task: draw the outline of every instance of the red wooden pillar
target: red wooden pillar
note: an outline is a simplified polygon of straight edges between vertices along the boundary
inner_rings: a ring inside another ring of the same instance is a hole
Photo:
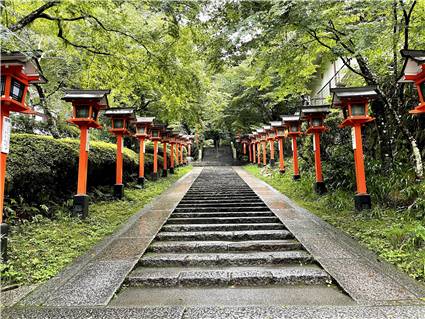
[[[282,173],[286,172],[285,171],[284,154],[284,147],[283,138],[279,137],[278,136],[279,154],[279,171]]]
[[[300,178],[299,168],[298,159],[297,141],[297,137],[298,136],[294,135],[292,137],[292,142],[293,160],[293,169],[294,173],[293,178],[295,180],[299,180]]]

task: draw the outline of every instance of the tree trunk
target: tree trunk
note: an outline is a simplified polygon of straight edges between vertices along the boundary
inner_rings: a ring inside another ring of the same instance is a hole
[[[57,125],[56,120],[53,115],[50,111],[47,105],[46,96],[43,89],[40,85],[36,84],[34,86],[36,87],[40,100],[40,104],[43,110],[44,115],[46,116],[47,122],[49,129],[50,134],[55,138],[59,138],[60,134],[57,128]]]

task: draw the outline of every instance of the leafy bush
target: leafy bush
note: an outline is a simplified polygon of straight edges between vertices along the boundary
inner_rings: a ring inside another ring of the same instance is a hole
[[[79,140],[71,139],[56,139],[46,136],[27,134],[13,134],[11,140],[11,147],[7,163],[6,192],[7,199],[5,212],[8,216],[14,214],[19,218],[26,218],[37,213],[48,215],[44,205],[62,202],[71,198],[76,191],[79,153]],[[98,141],[90,141],[88,176],[88,190],[101,185],[111,185],[115,183],[116,148],[114,144]],[[123,154],[124,170],[123,174],[125,183],[137,179],[138,165],[138,154],[124,147]],[[148,178],[153,168],[153,157],[149,145],[145,157],[145,173]],[[159,151],[158,162],[159,171],[162,166],[163,159]]]

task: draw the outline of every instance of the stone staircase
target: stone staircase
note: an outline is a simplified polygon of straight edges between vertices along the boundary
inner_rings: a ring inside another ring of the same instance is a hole
[[[203,157],[201,161],[193,162],[193,166],[229,166],[237,164],[233,158],[231,146],[220,146],[219,148],[211,147],[203,147]]]
[[[242,287],[276,287],[300,285],[317,285],[325,287],[332,282],[330,275],[320,267],[311,256],[260,199],[232,169],[223,167],[217,168],[208,167],[204,169],[172,214],[140,260],[136,268],[127,276],[126,283],[128,287],[143,289],[177,287],[181,288],[200,287],[204,288],[213,287],[227,288]]]

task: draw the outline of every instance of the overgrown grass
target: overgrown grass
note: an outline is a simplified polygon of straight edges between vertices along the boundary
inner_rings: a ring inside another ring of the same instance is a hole
[[[84,220],[72,217],[66,212],[56,214],[54,219],[49,219],[40,215],[36,216],[32,221],[26,221],[11,228],[8,253],[9,257],[7,264],[1,264],[2,279],[2,285],[22,284],[30,284],[42,282],[54,276],[75,258],[83,254],[106,236],[112,233],[131,216],[136,213],[156,196],[160,194],[179,178],[191,170],[191,167],[183,167],[176,170],[175,174],[166,178],[162,178],[155,182],[147,182],[145,189],[133,188],[125,188],[125,200],[105,201],[98,201],[90,205],[90,216]]]
[[[419,281],[425,282],[425,220],[416,218],[417,213],[406,210],[397,210],[385,208],[375,202],[372,193],[373,209],[369,211],[358,212],[354,211],[353,194],[342,191],[333,191],[321,196],[316,195],[312,189],[314,175],[303,175],[301,181],[296,182],[292,181],[292,171],[288,170],[283,176],[277,170],[273,170],[268,167],[261,169],[253,165],[249,165],[244,168],[255,176],[261,179],[319,217],[354,237],[376,253],[383,259],[395,265],[414,278]]]

